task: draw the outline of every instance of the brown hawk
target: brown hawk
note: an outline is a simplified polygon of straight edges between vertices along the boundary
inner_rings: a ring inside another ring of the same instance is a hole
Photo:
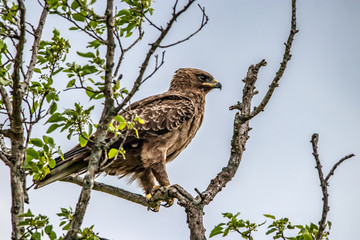
[[[126,176],[130,175],[132,179],[139,181],[148,198],[151,198],[151,194],[155,184],[154,177],[160,186],[169,186],[170,184],[166,170],[165,164],[174,159],[191,141],[200,127],[204,117],[205,99],[205,95],[211,90],[215,88],[221,88],[221,84],[215,80],[213,76],[206,72],[198,69],[190,68],[181,68],[175,72],[168,91],[162,94],[151,96],[136,102],[130,105],[118,114],[123,117],[126,121],[132,121],[136,115],[146,123],[136,123],[134,127],[138,130],[138,135],[133,131],[128,131],[128,135],[123,144],[123,149],[126,151],[125,156],[120,155],[115,159],[106,160],[105,167],[102,171],[110,175]],[[78,145],[64,154],[64,161],[60,157],[56,159],[56,165],[46,177],[46,178],[37,183],[37,188],[66,177],[71,174],[81,172],[86,169],[91,151],[91,146],[90,142],[84,147]],[[123,140],[120,138],[110,147],[118,149]],[[114,133],[109,133],[107,137],[109,140],[114,137]]]

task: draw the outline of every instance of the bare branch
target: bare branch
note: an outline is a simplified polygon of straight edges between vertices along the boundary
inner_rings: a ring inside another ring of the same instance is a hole
[[[4,138],[4,134],[5,136],[7,135],[6,133],[10,130],[4,130],[2,129],[3,125],[4,124],[0,124],[0,157],[3,161],[4,163],[10,167],[13,167],[13,163],[10,161],[11,155],[11,150],[6,146]],[[9,137],[8,135],[7,137]]]
[[[328,174],[325,179],[326,183],[327,181],[327,184],[330,178],[334,173],[338,166],[346,160],[355,156],[354,154],[350,154],[346,156],[341,159],[336,163],[335,163],[333,167]]]
[[[242,159],[242,155],[245,150],[246,143],[249,137],[248,134],[251,129],[249,126],[249,120],[263,110],[270,99],[275,88],[276,87],[271,87],[265,97],[262,104],[255,110],[251,112],[251,104],[253,96],[258,93],[255,90],[255,83],[257,79],[257,75],[260,68],[261,67],[266,65],[266,61],[264,60],[255,65],[249,67],[247,75],[244,80],[245,84],[243,88],[243,93],[242,102],[230,107],[230,110],[237,109],[241,112],[236,113],[234,121],[234,126],[233,137],[231,143],[231,154],[227,166],[222,169],[213,180],[212,179],[206,190],[202,194],[202,198],[198,194],[197,199],[202,199],[203,204],[206,205],[211,202],[219,191],[232,179],[236,172]],[[296,1],[292,0],[292,24],[288,39],[288,42],[280,69],[276,75],[272,85],[277,85],[277,84],[285,70],[287,62],[290,58],[290,50],[294,35],[297,32],[296,27]]]
[[[13,110],[12,106],[11,101],[7,92],[5,88],[3,87],[5,86],[0,85],[0,92],[1,96],[6,108],[7,114],[10,117],[12,114]]]
[[[67,20],[73,24],[79,29],[83,32],[87,34],[91,37],[97,40],[98,40],[103,43],[106,44],[106,41],[90,28],[90,31],[89,31],[83,27],[82,27],[75,21],[69,17],[62,13],[56,10],[51,10],[53,11],[49,11],[49,13],[54,13],[63,18]],[[44,8],[45,6],[40,3],[40,1],[38,1],[40,5]],[[98,16],[100,20],[101,19],[104,17]],[[69,7],[71,6],[67,5],[68,8],[71,8]]]
[[[322,239],[322,235],[326,225],[326,221],[327,215],[330,209],[330,207],[328,203],[328,199],[329,195],[327,189],[328,183],[325,181],[324,176],[322,171],[322,167],[317,149],[318,139],[319,141],[319,135],[315,133],[314,135],[313,133],[311,140],[313,151],[313,155],[315,159],[316,165],[316,169],[318,170],[318,174],[322,191],[323,196],[322,201],[323,199],[323,208],[322,215],[321,219],[319,223],[319,229],[318,233],[316,237],[316,240],[318,240]]]
[[[174,43],[166,45],[160,45],[159,48],[166,48],[174,46],[186,41],[193,37],[195,35],[202,30],[204,26],[208,23],[209,19],[205,12],[205,7],[201,7],[201,6],[202,5],[198,4],[199,7],[202,12],[202,20],[199,28],[194,32],[187,37]]]
[[[168,23],[165,29],[162,30],[158,38],[151,44],[149,45],[151,46],[147,53],[143,62],[140,68],[139,74],[135,81],[131,90],[127,96],[125,98],[120,105],[115,108],[115,111],[118,112],[127,104],[139,88],[143,79],[144,74],[146,69],[147,69],[150,59],[157,49],[172,27],[173,24],[179,16],[187,10],[195,1],[196,0],[188,0],[187,4],[180,10],[177,13],[176,10],[177,0],[175,3],[173,7],[174,11],[172,17]]]
[[[33,74],[35,65],[37,60],[39,47],[42,34],[46,19],[48,14],[48,9],[47,11],[48,5],[46,1],[45,0],[45,5],[43,8],[39,21],[37,28],[35,29],[33,34],[34,38],[34,41],[32,46],[31,55],[31,59],[28,68],[27,72],[26,72],[24,81],[21,87],[21,90],[23,94],[24,94],[28,86]]]
[[[292,0],[292,13],[291,28],[289,36],[287,41],[285,44],[285,52],[283,56],[283,59],[277,72],[271,84],[270,83],[269,89],[260,104],[256,107],[254,109],[249,115],[243,117],[250,119],[252,118],[264,110],[265,107],[269,101],[276,87],[278,87],[278,84],[285,71],[288,62],[291,58],[291,56],[290,52],[293,40],[295,35],[298,31],[296,25],[296,0]]]
[[[142,195],[133,193],[119,188],[102,183],[100,183],[95,181],[94,183],[93,190],[103,192],[123,199],[148,207],[150,206],[146,198]],[[73,183],[78,185],[83,187],[83,183],[84,179],[80,177],[74,177],[70,176],[61,180],[60,181]]]
[[[155,64],[153,72],[151,73],[141,81],[141,85],[143,83],[154,75],[161,67],[164,63],[165,51],[163,51],[162,54],[160,63],[158,62],[159,58],[158,60],[158,55],[155,55]]]
[[[316,169],[317,169],[323,196],[322,201],[323,199],[323,207],[321,220],[319,222],[319,230],[316,237],[316,240],[321,240],[324,231],[326,226],[326,221],[327,215],[330,209],[328,201],[329,196],[327,188],[329,184],[328,181],[332,175],[333,175],[336,168],[342,163],[346,160],[356,155],[352,154],[351,154],[344,157],[337,162],[333,167],[328,174],[326,178],[324,178],[324,173],[323,175],[322,167],[317,149],[317,145],[319,140],[319,136],[316,132],[314,135],[313,133],[311,140],[313,151],[313,155],[315,159],[316,165]]]

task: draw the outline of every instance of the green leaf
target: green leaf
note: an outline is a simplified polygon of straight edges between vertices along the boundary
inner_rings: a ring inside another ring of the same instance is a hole
[[[41,74],[41,70],[38,68],[34,68],[34,72],[39,73]]]
[[[94,58],[95,56],[95,54],[91,52],[83,53],[77,51],[77,54],[82,57],[89,58]]]
[[[69,88],[74,86],[76,79],[73,79],[69,81],[66,87]]]
[[[118,115],[114,117],[115,120],[120,123],[122,122],[126,122],[125,121],[124,117],[123,117],[119,115]]]
[[[48,235],[51,240],[55,240],[57,237],[55,232],[53,231],[49,234]]]
[[[80,28],[74,27],[70,27],[69,29],[70,31],[77,30]]]
[[[53,113],[57,110],[57,106],[56,102],[53,102],[51,106],[50,107],[50,114],[55,114]]]
[[[20,215],[20,217],[34,217],[34,216],[30,210],[29,208],[28,211],[25,213]]]
[[[56,165],[56,161],[54,159],[50,159],[49,162],[49,166],[50,168],[54,168]]]
[[[56,122],[63,121],[67,120],[67,118],[62,116],[62,114],[60,113],[54,113],[47,121],[46,123],[52,122]]]
[[[49,235],[50,234],[51,234],[53,226],[51,225],[49,225],[45,227],[45,233]]]
[[[90,44],[86,47],[91,47],[96,49],[97,48],[102,44],[101,41],[97,40],[93,40],[95,41],[87,42]]]
[[[39,154],[36,150],[32,148],[29,148],[25,151],[28,153],[26,154],[30,156],[34,159],[39,159]]]
[[[310,233],[308,232],[306,232],[303,234],[304,240],[313,240],[313,239]]]
[[[82,15],[78,13],[74,13],[76,14],[72,14],[72,16],[75,21],[79,21],[84,22],[85,21],[85,17]]]
[[[38,147],[42,147],[43,145],[43,143],[41,139],[37,138],[34,138],[30,139],[29,143],[30,143]]]
[[[50,133],[57,129],[59,127],[63,125],[56,124],[52,124],[48,129],[46,133]]]
[[[215,227],[211,232],[209,236],[209,238],[210,238],[216,235],[224,233],[223,232],[222,224],[223,225],[225,224],[223,223],[221,224],[220,224],[216,226]]]
[[[222,213],[223,217],[225,217],[231,219],[233,216],[233,214],[231,213]]]
[[[75,0],[74,0],[71,5],[71,9],[75,10],[76,9],[80,6],[79,5],[77,1]]]
[[[227,236],[230,230],[229,226],[228,229],[227,227],[223,233],[223,237]]]
[[[275,220],[276,219],[275,216],[268,214],[263,214],[265,217],[270,218]]]
[[[108,152],[108,158],[111,159],[115,157],[118,151],[117,149],[113,148],[109,150],[111,151]]]
[[[79,142],[81,147],[87,146],[86,145],[88,141],[88,139],[86,139],[81,135],[85,135],[85,132],[83,132],[83,133],[79,135]]]
[[[274,228],[270,229],[270,230],[266,232],[266,235],[268,235],[276,231],[278,229],[275,228]]]
[[[36,232],[32,234],[31,239],[34,240],[41,240],[41,233],[40,232]]]
[[[145,124],[145,121],[138,116],[136,115],[134,119],[134,121],[137,121],[141,124]]]

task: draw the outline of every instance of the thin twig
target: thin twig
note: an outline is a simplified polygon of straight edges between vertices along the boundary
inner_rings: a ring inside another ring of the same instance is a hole
[[[173,44],[164,45],[160,45],[159,48],[166,48],[174,46],[179,44],[188,40],[201,31],[206,24],[208,23],[209,19],[205,12],[205,7],[201,7],[201,6],[202,5],[198,4],[199,7],[202,12],[202,20],[200,26],[196,31],[189,35],[185,38],[176,42],[172,43]]]
[[[350,154],[346,156],[341,159],[336,163],[335,163],[333,167],[328,174],[325,179],[326,183],[327,181],[327,184],[330,178],[334,173],[338,166],[346,160],[355,156],[354,154]]]
[[[122,102],[122,103],[115,108],[115,111],[118,112],[127,104],[140,87],[145,71],[147,68],[150,60],[154,53],[168,33],[172,27],[177,18],[187,10],[195,1],[196,0],[188,0],[187,4],[180,10],[177,13],[176,10],[177,0],[175,3],[173,7],[174,11],[172,17],[168,23],[165,29],[163,29],[157,39],[152,43],[149,45],[151,46],[147,53],[143,62],[140,68],[138,76],[134,82],[132,89]]]

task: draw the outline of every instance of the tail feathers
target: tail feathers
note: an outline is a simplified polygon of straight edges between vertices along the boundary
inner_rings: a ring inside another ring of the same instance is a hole
[[[62,164],[51,170],[51,172],[45,179],[40,181],[36,183],[35,189],[40,188],[51,183],[64,178],[72,174],[80,171],[84,169],[88,164],[88,162],[84,161],[72,162],[74,161],[69,161]]]
[[[88,157],[90,153],[87,148],[78,146],[76,146],[68,152],[64,153],[63,158],[59,156],[55,159],[56,165],[47,176],[43,179],[37,182],[35,188],[39,188],[56,181],[64,178],[74,173],[80,172],[81,170],[85,169],[88,164],[88,161],[86,161],[86,157]]]

